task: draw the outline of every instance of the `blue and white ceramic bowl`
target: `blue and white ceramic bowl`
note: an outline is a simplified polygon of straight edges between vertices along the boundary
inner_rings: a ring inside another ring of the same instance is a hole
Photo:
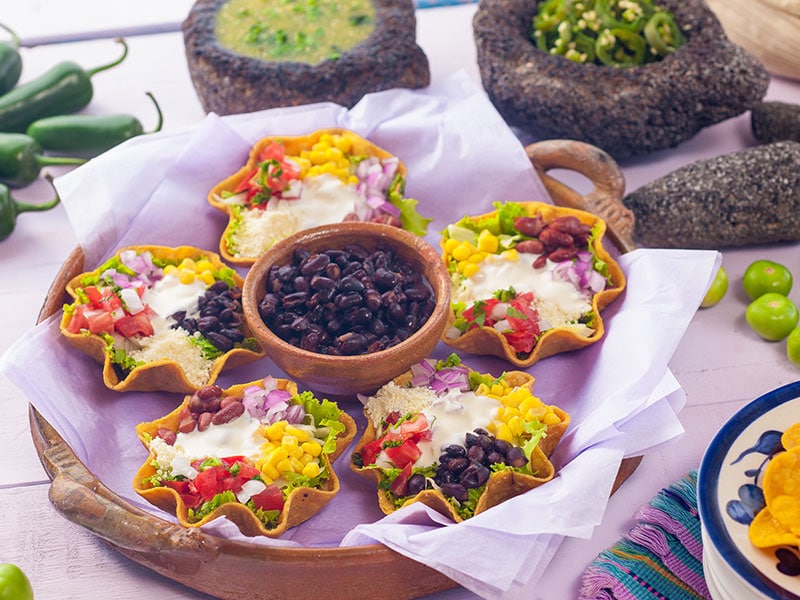
[[[747,404],[731,417],[713,438],[703,457],[698,474],[698,507],[702,526],[705,556],[704,566],[721,589],[721,597],[726,600],[730,594],[737,593],[736,600],[762,599],[800,600],[800,549],[796,546],[781,546],[761,550],[751,544],[748,535],[749,524],[764,504],[762,481],[764,469],[774,455],[782,450],[780,436],[787,427],[800,421],[800,380],[767,393]]]

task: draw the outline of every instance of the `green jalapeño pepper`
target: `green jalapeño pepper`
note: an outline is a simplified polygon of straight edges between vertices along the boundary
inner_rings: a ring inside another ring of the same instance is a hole
[[[15,86],[19,80],[22,70],[22,61],[21,56],[18,50],[19,44],[19,39],[15,32],[1,23],[0,28],[6,31],[12,36],[12,43],[0,42],[0,94],[4,94]]]
[[[4,240],[11,235],[15,228],[17,216],[21,213],[28,212],[40,212],[50,210],[60,203],[60,197],[55,189],[53,185],[53,179],[50,174],[46,174],[45,177],[54,189],[56,195],[53,199],[45,203],[37,204],[31,204],[15,200],[12,196],[8,187],[0,183],[0,241]],[[1,593],[0,595],[0,600],[4,599]]]
[[[76,157],[61,157],[45,156],[39,143],[28,135],[20,133],[0,133],[0,182],[12,188],[25,186],[32,182],[39,176],[42,167],[61,165],[79,165],[84,163],[87,159]]]
[[[654,51],[660,56],[665,56],[685,43],[685,39],[680,29],[671,14],[663,11],[658,11],[646,22],[644,29],[644,34],[647,41]]]
[[[646,44],[643,36],[635,32],[625,29],[615,28],[601,32],[596,42],[596,55],[602,64],[609,66],[620,67],[634,66],[643,64],[645,58]]]
[[[85,71],[81,66],[71,61],[61,62],[37,78],[17,86],[0,97],[0,132],[24,132],[33,121],[49,116],[75,112],[87,106],[91,100],[94,92],[91,77],[100,72],[111,68],[121,63],[127,55],[128,49],[126,42],[118,37],[117,42],[123,45],[124,50],[121,56],[113,62]]]
[[[637,0],[633,2],[623,2],[619,0],[597,0],[595,9],[603,27],[610,29],[624,29],[636,32],[641,32],[649,17],[655,12],[650,0]]]
[[[33,122],[27,129],[27,135],[35,139],[46,151],[85,157],[94,157],[129,139],[145,133],[141,123],[135,116],[124,114],[96,115],[75,114],[51,116]],[[156,127],[147,133],[160,131],[163,121],[161,109],[151,93],[147,92],[156,109],[158,117]]]

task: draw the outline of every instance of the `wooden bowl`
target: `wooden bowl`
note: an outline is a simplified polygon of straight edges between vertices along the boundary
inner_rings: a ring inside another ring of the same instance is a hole
[[[57,431],[35,408],[31,406],[29,416],[32,439],[43,467],[52,481],[49,493],[50,501],[62,516],[97,536],[126,557],[168,579],[219,598],[241,600],[283,599],[289,597],[345,597],[351,600],[373,600],[377,596],[401,600],[420,597],[453,588],[458,584],[442,573],[380,544],[345,547],[287,547],[265,546],[218,537],[197,529],[187,530],[179,525],[153,516],[114,493],[85,466]],[[568,140],[549,140],[526,146],[526,153],[556,204],[594,212],[606,220],[611,237],[622,251],[632,250],[633,215],[621,203],[625,182],[619,167],[602,151],[585,143]],[[70,298],[65,289],[68,281],[85,269],[83,248],[77,247],[66,259],[43,300],[39,321],[56,314]],[[588,178],[595,187],[583,195],[547,173],[556,169],[574,171]],[[641,461],[641,455],[624,459],[612,487],[612,494],[635,471]]]
[[[242,301],[246,322],[255,336],[266,350],[267,354],[291,379],[304,384],[318,394],[339,397],[372,392],[426,357],[433,351],[445,327],[450,301],[450,277],[437,251],[422,238],[399,228],[378,223],[344,222],[304,230],[276,244],[255,262],[245,278]],[[436,302],[433,312],[419,329],[401,342],[379,351],[349,355],[332,355],[303,349],[279,337],[264,321],[259,311],[259,304],[265,295],[267,275],[272,267],[291,264],[294,251],[300,247],[313,254],[330,249],[340,249],[355,242],[371,252],[380,247],[387,247],[394,251],[399,261],[410,264],[431,286]]]

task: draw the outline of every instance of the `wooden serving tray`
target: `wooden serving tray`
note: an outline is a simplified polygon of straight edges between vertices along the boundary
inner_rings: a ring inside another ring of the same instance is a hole
[[[363,582],[380,582],[380,596],[398,600],[418,597],[450,589],[459,585],[441,573],[379,544],[338,548],[293,548],[265,546],[221,538],[165,521],[139,509],[115,494],[93,475],[50,424],[31,405],[29,415],[32,438],[41,462],[52,481],[49,497],[56,509],[65,517],[103,539],[128,558],[190,588],[224,599],[247,600],[301,597],[341,597],[353,600],[373,600],[377,589],[372,585],[354,586],[354,577]],[[625,183],[622,173],[612,158],[600,149],[582,142],[563,140],[551,140],[532,144],[525,149],[536,171],[556,204],[593,212],[607,221],[609,239],[623,252],[632,251],[633,216],[621,203]],[[46,296],[39,317],[40,321],[54,314],[70,301],[65,289],[66,283],[84,270],[84,254],[79,246],[67,257]],[[587,177],[596,186],[589,194],[582,195],[546,173],[553,169],[573,170]],[[634,457],[623,461],[613,486],[612,493],[634,472],[642,457]]]

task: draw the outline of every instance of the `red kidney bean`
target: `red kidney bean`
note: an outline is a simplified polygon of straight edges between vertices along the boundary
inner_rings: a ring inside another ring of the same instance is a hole
[[[244,414],[245,409],[243,403],[240,401],[235,401],[228,404],[215,413],[211,421],[215,425],[219,425],[227,423],[235,419]]]
[[[516,250],[521,253],[540,254],[544,253],[544,245],[538,240],[532,240],[523,240],[517,243],[515,247]]]
[[[177,438],[177,434],[169,429],[163,428],[159,428],[156,433],[157,437],[159,437],[166,443],[171,446],[176,442]]]
[[[211,424],[214,418],[217,413],[206,412],[198,414],[197,423],[197,429],[201,432],[206,430]]]
[[[541,215],[537,215],[533,217],[517,217],[514,221],[514,225],[517,230],[525,236],[533,238],[538,237],[545,226],[545,222]]]

